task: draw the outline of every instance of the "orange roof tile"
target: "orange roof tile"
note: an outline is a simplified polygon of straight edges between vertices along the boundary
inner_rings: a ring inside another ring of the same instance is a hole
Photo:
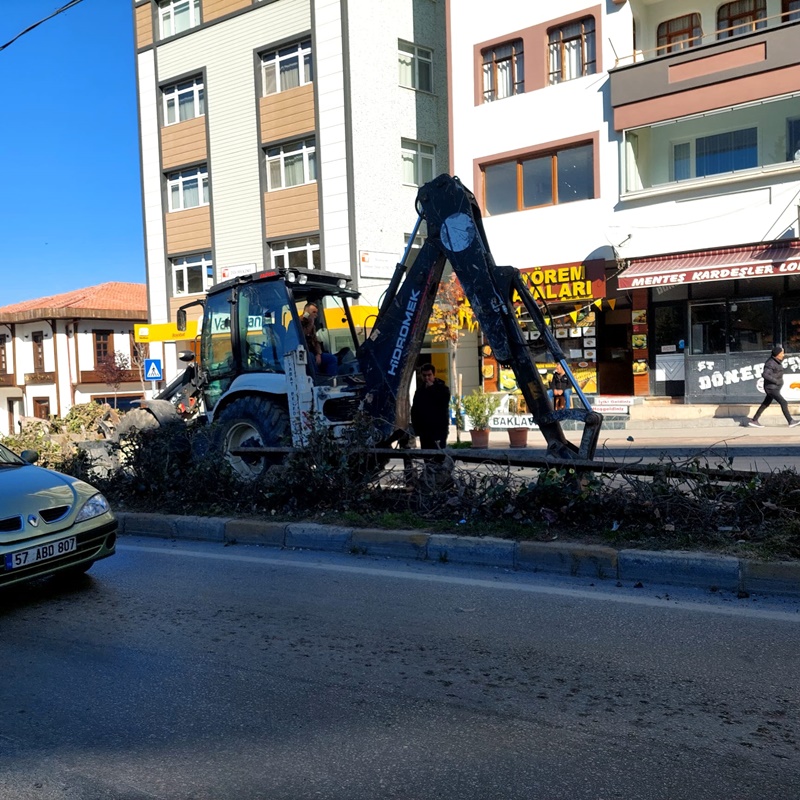
[[[99,285],[0,307],[0,320],[23,316],[29,319],[44,316],[74,317],[89,316],[96,318],[107,316],[111,318],[138,318],[147,319],[147,288],[145,284],[121,282],[108,282]],[[62,313],[53,314],[54,310]]]

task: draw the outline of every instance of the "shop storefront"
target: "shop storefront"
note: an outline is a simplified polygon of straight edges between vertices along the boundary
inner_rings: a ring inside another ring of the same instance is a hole
[[[680,253],[633,261],[619,277],[619,288],[633,292],[648,291],[650,388],[652,395],[680,397],[691,403],[754,403],[762,399],[761,369],[774,343],[781,342],[788,353],[784,364],[787,374],[784,395],[791,400],[800,400],[800,240],[794,239],[730,248]]]
[[[610,394],[629,395],[633,393],[634,362],[631,338],[631,304],[627,294],[609,293],[607,277],[615,271],[617,265],[598,259],[579,263],[561,264],[521,271],[524,280],[537,300],[565,355],[572,371],[585,394]],[[485,390],[512,392],[517,388],[513,372],[497,363],[489,347],[483,349],[482,376]],[[547,385],[555,365],[552,357],[543,344],[539,331],[523,315],[520,320],[526,330],[531,350]]]

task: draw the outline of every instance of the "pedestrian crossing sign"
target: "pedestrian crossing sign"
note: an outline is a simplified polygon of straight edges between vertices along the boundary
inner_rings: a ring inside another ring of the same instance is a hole
[[[145,379],[149,381],[158,381],[162,380],[162,361],[159,359],[145,359],[144,364]]]

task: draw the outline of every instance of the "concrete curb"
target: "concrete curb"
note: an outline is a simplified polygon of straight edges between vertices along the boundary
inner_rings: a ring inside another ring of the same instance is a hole
[[[533,542],[413,531],[351,528],[313,523],[298,523],[125,512],[117,512],[119,534],[174,539],[250,544],[290,549],[294,548],[408,559],[429,560],[631,583],[653,583],[746,593],[758,593],[800,596],[800,561],[769,562],[687,551],[645,551],[569,542]]]

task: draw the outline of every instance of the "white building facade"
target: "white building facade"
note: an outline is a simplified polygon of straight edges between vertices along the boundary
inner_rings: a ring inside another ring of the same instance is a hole
[[[547,301],[567,355],[590,389],[603,394],[666,395],[694,402],[750,402],[760,397],[760,367],[774,342],[782,341],[790,354],[789,369],[800,372],[800,265],[800,152],[800,76],[800,3],[795,0],[739,0],[730,3],[663,0],[613,0],[595,5],[565,0],[554,17],[551,7],[500,0],[489,14],[464,14],[460,3],[448,4],[453,171],[470,181],[485,215],[485,226],[496,260],[522,268]]]
[[[377,305],[415,222],[414,201],[418,185],[449,168],[444,4],[435,0],[386,0],[379,5],[363,0],[134,0],[142,175],[150,323],[169,322],[179,306],[200,298],[210,285],[237,274],[290,264],[348,274],[368,305]],[[164,359],[167,379],[179,369],[176,355],[187,343],[152,345]]]

